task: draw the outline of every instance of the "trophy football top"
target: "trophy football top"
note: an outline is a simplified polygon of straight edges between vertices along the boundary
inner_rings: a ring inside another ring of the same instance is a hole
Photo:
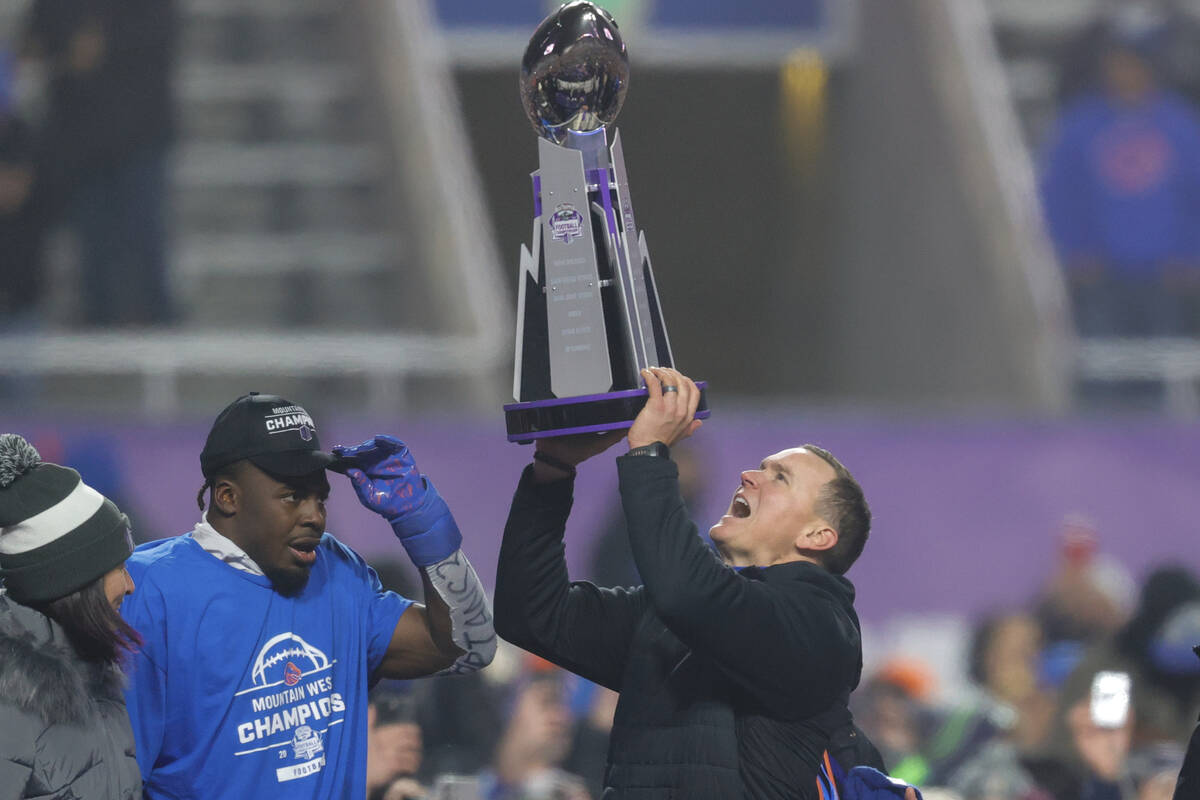
[[[607,11],[586,0],[572,0],[543,20],[532,36],[522,60],[520,92],[526,114],[538,134],[560,145],[569,130],[587,132],[611,124],[619,113],[628,86],[629,70],[626,49],[614,19]]]

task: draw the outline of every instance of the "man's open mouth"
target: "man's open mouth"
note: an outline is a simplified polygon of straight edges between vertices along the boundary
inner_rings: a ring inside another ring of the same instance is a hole
[[[319,540],[313,539],[311,540],[301,540],[290,544],[289,549],[301,563],[307,566],[311,566],[316,561],[316,550],[319,544]]]
[[[737,518],[748,518],[751,514],[751,510],[749,505],[745,498],[739,495],[734,498],[731,508],[731,515]]]

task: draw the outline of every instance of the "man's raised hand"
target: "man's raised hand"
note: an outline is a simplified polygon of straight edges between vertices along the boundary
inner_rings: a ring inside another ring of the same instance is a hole
[[[541,483],[563,479],[573,474],[573,468],[585,460],[606,450],[624,437],[624,430],[596,433],[587,433],[537,439],[535,446],[537,451],[549,457],[548,461],[534,460],[534,473],[535,481]],[[561,466],[553,466],[554,462]]]
[[[636,417],[628,433],[628,441],[631,449],[659,441],[669,446],[691,435],[702,425],[702,421],[694,418],[700,399],[700,391],[691,379],[671,368],[653,367],[642,371],[642,376],[646,383],[649,394],[646,404]]]

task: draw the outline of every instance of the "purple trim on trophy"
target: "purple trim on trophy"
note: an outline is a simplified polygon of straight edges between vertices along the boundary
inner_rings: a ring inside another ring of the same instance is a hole
[[[504,406],[508,431],[507,440],[516,443],[527,443],[535,439],[579,433],[610,431],[628,428],[633,424],[633,418],[649,394],[647,389],[639,388],[605,393],[511,403]],[[695,412],[695,419],[708,419],[711,411],[706,407]],[[701,381],[696,384],[703,392],[707,390],[707,382]],[[603,404],[615,404],[614,408],[606,408]],[[592,424],[571,424],[586,422],[590,417]]]
[[[585,433],[594,433],[629,428],[634,424],[632,420],[571,428],[558,429],[521,434],[508,434],[506,439],[510,442],[526,442],[540,438],[555,437]]]
[[[503,405],[503,411],[508,411],[578,404],[597,401],[629,398],[644,395],[648,396],[648,390],[644,388],[624,390],[599,394],[574,396],[565,398],[551,398],[543,400],[521,402]],[[696,387],[703,390],[707,388],[707,381],[696,381]]]
[[[534,174],[531,175],[533,188],[534,210],[534,217],[540,217],[542,213],[541,186],[540,175]]]
[[[612,177],[611,172],[609,168],[600,168],[596,169],[589,169],[585,171],[585,177],[588,184],[595,184],[600,190],[611,189]]]
[[[634,420],[622,421],[570,428],[564,428],[526,433],[508,434],[506,439],[510,442],[526,442],[540,438],[555,437],[585,433],[594,433],[631,428]],[[711,410],[705,409],[696,412],[694,419],[708,419],[711,415]]]
[[[597,184],[600,188],[602,203],[608,223],[610,233],[611,245],[616,247],[620,239],[620,230],[617,226],[617,220],[612,202],[612,193],[611,188],[612,180],[608,169],[589,171],[588,180],[593,183]]]

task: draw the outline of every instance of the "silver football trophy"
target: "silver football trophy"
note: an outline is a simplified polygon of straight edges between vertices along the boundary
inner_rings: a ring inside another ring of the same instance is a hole
[[[532,174],[535,215],[531,248],[522,247],[519,275],[514,388],[515,403],[504,406],[509,441],[527,443],[537,438],[628,428],[648,397],[639,373],[645,366],[673,366],[673,359],[643,233],[636,229],[619,134],[614,131],[610,148],[606,126],[616,120],[630,79],[626,47],[610,13],[586,0],[572,0],[542,21],[532,36],[522,62],[520,89],[525,111],[538,134],[539,170]],[[703,382],[698,419],[709,416]]]

